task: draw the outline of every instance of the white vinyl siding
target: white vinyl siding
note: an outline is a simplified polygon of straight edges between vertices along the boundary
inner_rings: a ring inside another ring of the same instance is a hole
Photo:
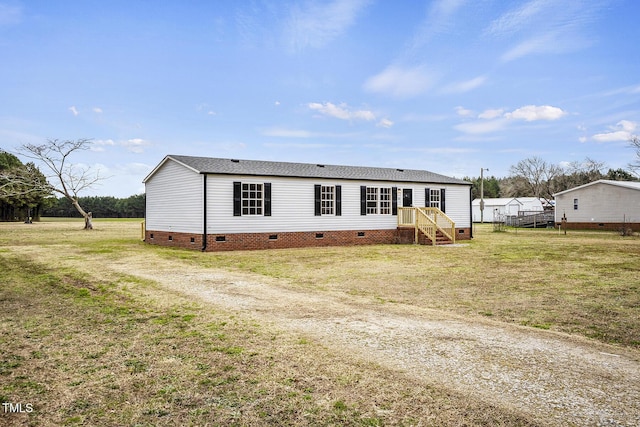
[[[207,175],[207,209],[208,213],[207,233],[211,234],[267,232],[309,231],[395,229],[397,225],[397,215],[360,215],[360,190],[361,186],[389,189],[389,210],[391,205],[391,187],[413,188],[414,197],[423,194],[428,184],[416,183],[400,183],[380,181],[369,181],[251,176]],[[271,183],[271,216],[233,216],[233,182],[252,183]],[[431,184],[430,187],[446,188],[446,212],[456,223],[456,227],[470,227],[469,187],[465,185],[447,185]],[[315,199],[314,188],[316,184],[327,186],[341,185],[341,216],[331,215],[315,216]]]
[[[164,163],[145,184],[146,198],[146,226],[147,230],[164,231],[172,231],[188,233],[202,233],[203,221],[203,176],[171,160]]]
[[[471,227],[470,196],[470,191],[469,186],[455,185],[439,185],[435,184],[430,187],[436,186],[440,189],[445,189],[446,198],[445,203],[445,214],[452,219],[455,223],[456,228],[466,228]]]

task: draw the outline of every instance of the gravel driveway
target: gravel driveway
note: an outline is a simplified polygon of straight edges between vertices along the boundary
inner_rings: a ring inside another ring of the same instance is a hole
[[[296,289],[287,282],[260,276],[193,267],[179,271],[160,262],[149,268],[148,260],[130,260],[113,266],[118,271],[154,280],[162,286],[276,326],[285,330],[293,330],[332,346],[349,349],[363,358],[397,370],[431,385],[441,383],[452,389],[482,397],[489,402],[519,409],[546,425],[640,426],[640,352],[607,345],[564,334],[496,322],[489,319],[467,319],[446,313],[393,303],[383,304],[370,298],[318,291]]]

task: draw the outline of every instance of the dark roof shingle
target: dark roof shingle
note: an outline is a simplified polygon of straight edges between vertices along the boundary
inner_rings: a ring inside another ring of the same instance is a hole
[[[332,179],[369,180],[407,182],[419,182],[449,184],[464,184],[471,185],[469,182],[439,174],[422,170],[353,166],[325,165],[301,163],[229,159],[175,155],[166,156],[201,173],[213,174],[295,177],[312,178],[318,177]]]

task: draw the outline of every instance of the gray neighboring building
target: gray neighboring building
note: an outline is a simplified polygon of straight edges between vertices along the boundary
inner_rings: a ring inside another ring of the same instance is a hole
[[[554,194],[556,204],[555,211],[555,224],[560,224],[564,216],[566,216],[567,228],[580,229],[590,229],[619,230],[623,225],[636,231],[640,231],[640,182],[600,180]]]

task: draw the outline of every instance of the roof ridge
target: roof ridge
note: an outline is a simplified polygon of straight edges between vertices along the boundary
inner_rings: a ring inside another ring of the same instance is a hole
[[[425,170],[372,166],[337,165],[331,164],[257,160],[195,156],[171,154],[165,157],[164,162],[168,159],[172,159],[201,174],[229,174],[263,176],[277,176],[292,177],[341,179],[410,182],[427,182],[472,185],[471,183],[464,180]]]

